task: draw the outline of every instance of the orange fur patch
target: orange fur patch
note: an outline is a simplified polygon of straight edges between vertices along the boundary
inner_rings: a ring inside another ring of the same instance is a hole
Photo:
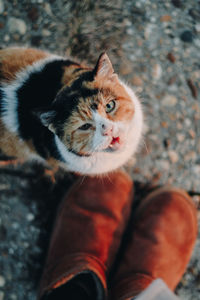
[[[6,49],[0,50],[0,68],[1,80],[7,82],[14,80],[16,76],[16,73],[22,70],[27,66],[41,59],[43,59],[49,56],[49,54],[40,50],[33,49],[17,48],[8,48]]]
[[[8,156],[17,157],[23,157],[24,159],[28,159],[28,155],[29,157],[27,150],[28,150],[31,152],[35,153],[35,149],[31,141],[28,141],[24,142],[21,140],[14,134],[8,131],[0,119],[0,148],[2,152]]]
[[[100,90],[100,94],[98,95],[98,99],[95,99],[103,105],[101,106],[100,106],[98,111],[103,117],[107,116],[107,118],[113,121],[129,121],[133,118],[134,112],[134,106],[132,100],[127,92],[120,82],[116,79],[112,81],[110,80],[99,80],[99,79],[92,82],[85,83],[85,87],[92,89],[96,88]],[[117,104],[116,110],[109,114],[106,114],[104,108],[109,101],[111,101],[112,100],[116,100],[116,104]]]
[[[64,129],[65,137],[63,138],[63,142],[68,145],[68,147],[72,149],[82,155],[86,154],[91,150],[91,146],[92,140],[94,134],[95,126],[94,122],[92,118],[92,114],[90,106],[91,106],[91,99],[89,98],[87,99],[80,99],[80,101],[78,105],[77,110],[73,112],[71,116],[68,120],[64,125]],[[84,124],[89,123],[93,125],[88,131],[83,131],[77,129]]]
[[[88,70],[89,70],[88,68],[81,66],[83,65],[78,65],[74,63],[75,64],[69,65],[71,66],[64,67],[64,73],[61,81],[63,85],[71,86],[72,83],[83,73]],[[81,68],[80,69],[80,70],[77,69]]]

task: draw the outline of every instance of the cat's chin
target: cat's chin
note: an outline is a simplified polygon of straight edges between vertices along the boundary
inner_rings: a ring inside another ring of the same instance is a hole
[[[122,142],[122,140],[119,136],[117,137],[113,137],[107,146],[103,149],[102,148],[102,152],[108,152],[112,153],[114,152],[118,152],[123,149],[124,142]]]
[[[114,145],[110,144],[108,147],[103,150],[103,152],[113,153],[114,152],[118,152],[122,151],[123,147],[121,144],[118,144]]]

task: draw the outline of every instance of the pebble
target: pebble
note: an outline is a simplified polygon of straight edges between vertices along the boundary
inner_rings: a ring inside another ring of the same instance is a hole
[[[172,4],[176,7],[179,8],[183,7],[181,6],[183,5],[181,0],[172,0]]]
[[[173,18],[169,15],[162,15],[164,16],[160,17],[160,21],[163,22],[170,22],[172,19]]]
[[[176,163],[179,159],[179,157],[177,153],[173,150],[169,150],[171,151],[168,151],[168,155],[170,160],[172,163]]]
[[[167,138],[163,140],[164,147],[166,148],[166,149],[170,147],[171,143],[170,139]]]
[[[191,120],[188,118],[186,118],[184,122],[185,122],[185,126],[188,127],[192,126],[191,125]]]
[[[190,135],[194,140],[196,136],[196,135],[195,131],[192,129],[191,129],[188,131]]]
[[[51,16],[52,16],[52,12],[51,7],[49,3],[45,3],[44,5],[44,9],[47,14]]]
[[[196,153],[194,151],[190,151],[184,156],[184,160],[187,161],[195,161],[196,157]]]
[[[161,125],[163,128],[168,128],[169,126],[167,122],[165,121],[163,121],[162,120]]]
[[[39,47],[41,45],[42,37],[39,35],[35,35],[37,36],[33,36],[31,39],[31,45],[36,46],[34,47]]]
[[[170,167],[169,161],[163,159],[163,160],[159,162],[159,169],[163,170],[164,171],[168,171]]]
[[[4,298],[4,292],[0,291],[0,300],[3,300]]]
[[[192,8],[192,9],[189,10],[189,14],[194,20],[199,21],[200,21],[200,11]]]
[[[198,48],[200,48],[200,39],[195,39],[194,42],[195,46]]]
[[[192,171],[194,174],[195,176],[195,173],[198,177],[199,179],[200,175],[199,176],[200,172],[200,165],[194,165],[192,169]]]
[[[187,83],[189,88],[190,88],[191,93],[194,99],[195,97],[195,100],[198,96],[198,93],[197,88],[192,80],[193,79],[187,79]]]
[[[192,43],[194,38],[194,37],[193,33],[189,30],[187,30],[183,32],[180,36],[181,40],[188,43]]]
[[[192,197],[193,200],[197,208],[198,207],[199,209],[200,203],[200,196],[198,195],[196,195]]]
[[[185,139],[185,135],[181,133],[179,133],[176,135],[178,142],[183,142]]]
[[[177,98],[173,95],[167,94],[162,100],[162,104],[167,107],[171,107],[175,106],[177,102]]]
[[[12,224],[12,228],[15,230],[19,229],[19,225],[20,227],[19,223],[15,222]]]
[[[0,0],[0,13],[1,15],[4,11],[4,4],[3,0]]]
[[[153,67],[153,69],[152,74],[153,78],[157,80],[161,78],[162,74],[162,68],[160,64],[156,63]]]
[[[7,231],[5,226],[2,224],[0,224],[0,240],[1,242],[5,240],[6,240],[7,235]]]
[[[43,29],[42,32],[42,36],[47,37],[48,37],[52,34],[51,33],[49,30],[45,29]]]
[[[143,84],[143,83],[142,79],[138,76],[134,75],[132,79],[132,84],[136,86],[142,86]]]
[[[199,152],[200,154],[200,138],[197,142],[197,152]]]
[[[34,215],[32,213],[28,213],[26,217],[27,221],[31,222],[32,221],[34,220]]]
[[[5,282],[6,282],[4,277],[1,275],[0,276],[0,287],[4,287],[5,286]]]
[[[129,74],[133,71],[133,67],[130,61],[125,60],[124,59],[120,65],[120,70],[119,68],[120,74],[125,75]]]
[[[200,30],[200,24],[199,23],[195,25],[195,29],[199,34]]]
[[[15,41],[19,41],[20,39],[20,35],[18,33],[14,33],[16,34],[13,34],[13,38]]]
[[[7,33],[4,37],[4,41],[7,42],[10,40],[10,37]]]
[[[167,55],[167,58],[170,62],[175,63],[176,59],[173,53],[171,52],[170,51]]]
[[[10,17],[8,21],[8,29],[11,34],[18,33],[21,35],[24,35],[26,33],[27,29],[25,22],[22,20],[14,17]]]
[[[28,12],[28,18],[33,22],[37,20],[39,16],[38,8],[36,6],[32,6],[30,10]]]
[[[149,23],[148,25],[147,23],[147,25],[144,32],[144,36],[147,41],[152,35],[153,32],[154,34],[157,30],[157,26],[154,24]]]
[[[176,82],[177,78],[177,76],[173,76],[168,80],[167,84],[170,85],[172,85]]]

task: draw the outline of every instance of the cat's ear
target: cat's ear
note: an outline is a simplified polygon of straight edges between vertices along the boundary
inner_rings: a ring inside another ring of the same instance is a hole
[[[99,56],[99,57],[96,65],[94,69],[95,78],[98,79],[106,79],[113,80],[117,78],[117,76],[114,72],[114,70],[111,62],[109,58],[105,52]]]
[[[49,127],[47,128],[54,133],[55,131],[53,124],[54,119],[56,115],[56,111],[52,110],[44,111],[40,111],[36,110],[38,111],[33,111],[33,113],[40,121],[45,127]]]

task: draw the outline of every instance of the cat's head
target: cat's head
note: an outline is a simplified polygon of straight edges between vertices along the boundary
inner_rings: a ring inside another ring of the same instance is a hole
[[[120,158],[123,155],[123,160],[127,160],[126,155],[127,147],[133,147],[134,141],[129,141],[130,137],[134,140],[134,136],[130,135],[130,131],[133,130],[134,119],[138,109],[139,104],[134,101],[137,99],[131,89],[121,82],[118,77],[114,72],[112,65],[107,55],[103,52],[100,56],[94,69],[89,69],[83,70],[75,69],[73,73],[77,72],[78,76],[73,76],[71,81],[64,86],[58,94],[51,107],[47,111],[40,113],[40,121],[46,126],[55,134],[60,146],[65,147],[65,153],[73,154],[76,161],[79,160],[81,165],[81,159],[88,162],[93,161],[98,165],[98,159],[103,158],[102,164],[106,164],[106,157],[110,160],[118,160],[118,162],[109,163],[109,170],[118,167]],[[93,162],[92,167],[88,167],[88,170],[82,171],[72,167],[72,171],[77,171],[81,173],[91,174],[95,174],[107,172],[107,167],[95,167]],[[134,142],[138,144],[138,138],[136,133]],[[140,133],[141,124],[138,124]],[[129,152],[133,153],[132,148]]]

